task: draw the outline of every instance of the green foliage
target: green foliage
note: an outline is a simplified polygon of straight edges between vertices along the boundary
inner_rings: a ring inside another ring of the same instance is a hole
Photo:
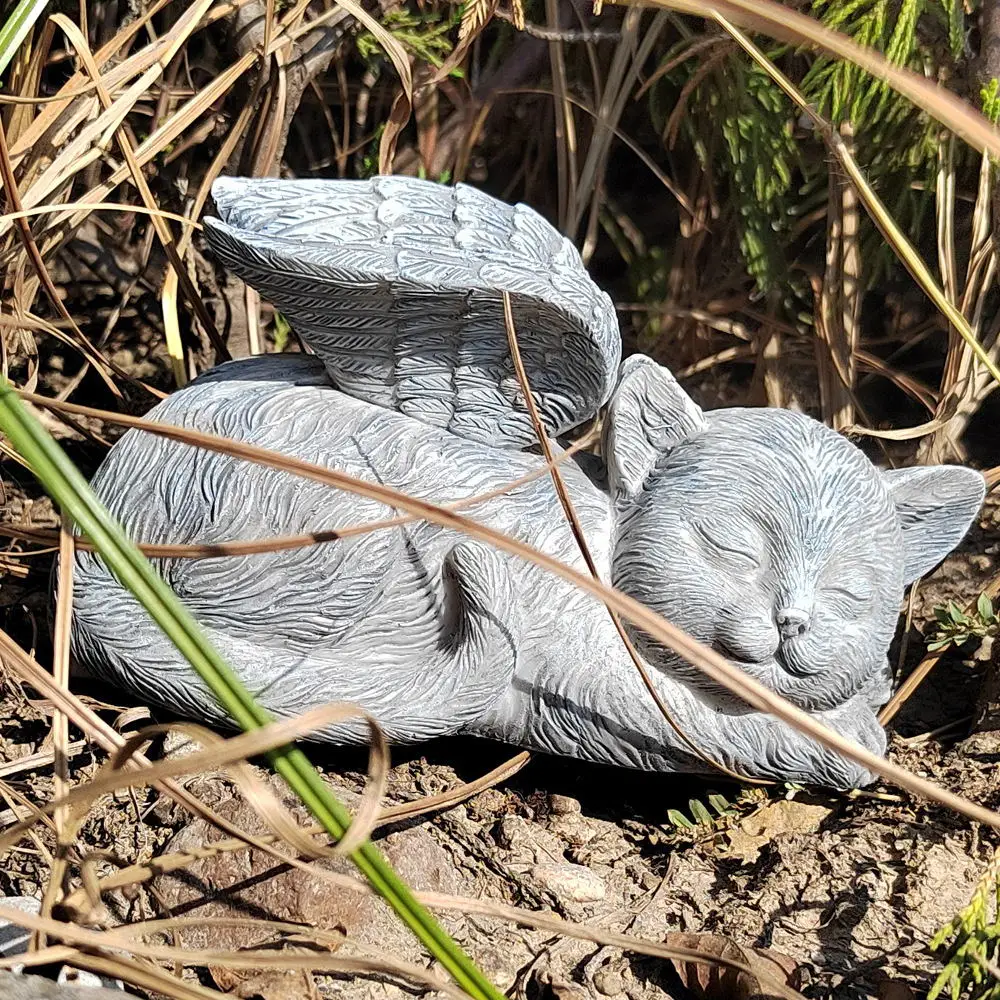
[[[725,820],[738,815],[740,811],[722,795],[717,793],[707,794],[708,806],[700,800],[694,799],[689,800],[688,807],[690,811],[690,816],[684,814],[680,809],[670,809],[666,812],[669,823],[680,831],[688,831],[712,828],[719,819]]]
[[[965,35],[964,6],[961,0],[941,0],[941,6],[947,20],[947,28],[950,54],[956,61],[963,53],[965,46]]]
[[[672,839],[698,839],[723,830],[731,826],[733,822],[755,810],[768,800],[767,790],[758,786],[749,786],[741,789],[732,802],[722,794],[711,792],[706,795],[704,801],[700,799],[689,800],[687,813],[679,809],[673,808],[667,810],[667,819],[672,829]],[[793,788],[789,783],[785,788]]]
[[[880,192],[894,216],[912,238],[918,238],[935,188],[940,138],[939,128],[924,112],[891,89],[884,81],[875,79],[852,64],[819,57],[802,80],[803,91],[820,112],[830,116],[835,124],[850,123],[857,139],[857,152],[869,178]],[[964,6],[957,0],[814,0],[813,9],[827,26],[846,32],[856,41],[882,51],[891,62],[922,72],[951,78],[960,69],[965,35]],[[865,251],[869,259],[868,278],[873,282],[892,258],[872,229],[868,227]]]
[[[722,103],[720,125],[728,162],[727,174],[731,196],[740,216],[740,246],[748,271],[762,289],[769,289],[788,270],[782,238],[790,220],[788,201],[794,169],[798,164],[798,147],[793,138],[787,100],[773,81],[754,64],[741,64],[742,60],[728,67],[730,99]]]
[[[1000,81],[993,77],[987,85],[980,89],[980,98],[984,115],[995,125],[1000,121]]]
[[[997,635],[1000,625],[992,600],[984,593],[979,596],[976,608],[972,613],[966,613],[952,601],[948,601],[946,605],[935,607],[934,612],[938,627],[934,635],[927,645],[928,649],[932,651],[942,650],[952,645],[959,646],[974,638],[979,639]]]
[[[936,934],[930,943],[931,950],[947,949],[943,957],[944,968],[928,993],[928,1000],[934,1000],[943,994],[956,1000],[966,993],[977,1000],[1000,1000],[1000,983],[986,966],[987,962],[996,967],[1000,942],[1000,883],[997,878],[1000,853],[997,853],[979,883],[968,906]]]
[[[445,169],[436,177],[429,176],[424,165],[420,164],[418,168],[418,177],[423,180],[429,180],[444,185],[449,185],[452,181],[452,173],[450,169]]]
[[[629,279],[636,301],[654,306],[669,299],[668,283],[670,262],[664,249],[658,246],[651,247],[644,253],[636,254],[624,247],[620,232],[611,230],[610,235],[629,264]],[[638,320],[637,334],[638,338],[637,346],[640,351],[651,352],[660,334],[661,328],[660,317],[654,314],[644,321]]]
[[[795,258],[808,245],[811,257],[822,248],[822,221],[809,229],[803,223],[827,195],[829,154],[821,137],[799,116],[790,101],[744,52],[721,41],[705,55],[685,59],[685,50],[698,37],[693,30],[660,57],[673,66],[650,90],[650,112],[661,131],[679,101],[686,102],[680,133],[713,176],[717,201],[735,224],[747,272],[762,293],[778,291],[787,316],[796,322],[803,303],[811,302],[811,294]],[[775,45],[757,36],[755,40],[800,90],[809,103],[849,137],[862,168],[905,232],[916,240],[930,215],[937,175],[940,126],[881,80],[840,59]],[[962,0],[811,0],[811,13],[827,26],[884,53],[892,62],[964,87],[966,14]],[[861,233],[864,281],[869,284],[883,277],[896,261],[873,226],[863,216]],[[963,148],[955,169],[978,168],[978,161]],[[669,145],[676,145],[676,122],[663,134]],[[984,92],[984,107],[1000,107],[995,87],[990,104]]]
[[[461,21],[461,10],[457,6],[443,10],[431,8],[422,11],[402,8],[388,12],[382,20],[383,26],[405,47],[419,59],[435,67],[440,67],[453,48],[451,34]],[[356,45],[358,53],[368,62],[382,59],[382,48],[372,33],[363,30],[357,37]],[[456,72],[451,75],[462,75]]]
[[[366,179],[376,176],[379,172],[379,155],[380,141],[385,128],[385,122],[380,122],[374,131],[371,139],[367,144],[361,157],[357,172],[358,179]]]
[[[784,247],[791,219],[789,198],[795,178],[801,169],[788,101],[768,75],[741,53],[734,53],[702,76],[688,96],[682,124],[683,136],[706,169],[726,185],[726,200],[737,218],[740,247],[748,272],[765,291],[789,273]],[[699,72],[694,59],[665,75],[659,86],[651,89],[650,112],[662,129],[666,113],[675,103],[664,91],[683,91],[691,72]],[[686,41],[666,54],[665,60],[674,60],[686,45]],[[783,50],[771,48],[770,58],[777,58]]]
[[[893,97],[893,92],[884,81],[875,79],[853,64],[822,56],[815,61],[802,82],[802,89],[822,114],[828,115],[838,124],[849,119],[854,125],[876,130],[893,116],[908,115],[911,108],[905,100]],[[857,43],[882,51],[889,60],[900,65],[908,65],[918,53],[917,25],[925,7],[925,0],[903,0],[899,4],[881,0],[813,0],[813,13],[819,16],[826,26],[850,35]]]
[[[28,36],[32,28],[47,6],[49,0],[21,0],[0,27],[0,74],[5,70],[21,45]]]
[[[279,311],[275,310],[274,315],[274,346],[277,353],[283,352],[287,346],[290,338],[291,331],[291,327],[288,321]]]

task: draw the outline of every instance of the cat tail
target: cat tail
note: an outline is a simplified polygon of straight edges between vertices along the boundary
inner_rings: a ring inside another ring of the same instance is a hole
[[[407,177],[376,177],[366,181],[219,178],[212,190],[219,218],[205,219],[208,242],[220,261],[272,303],[323,362],[333,382],[346,393],[492,446],[521,449],[536,441],[511,358],[503,311],[503,291],[510,295],[518,342],[535,402],[549,434],[556,437],[595,415],[613,392],[621,354],[620,332],[612,302],[590,279],[575,248],[531,208],[503,203],[467,185],[447,186]]]

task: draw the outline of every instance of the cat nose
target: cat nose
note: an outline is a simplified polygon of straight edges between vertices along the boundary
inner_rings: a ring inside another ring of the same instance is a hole
[[[802,609],[792,607],[782,609],[777,612],[775,618],[780,634],[783,639],[793,638],[801,635],[808,630],[810,615]]]

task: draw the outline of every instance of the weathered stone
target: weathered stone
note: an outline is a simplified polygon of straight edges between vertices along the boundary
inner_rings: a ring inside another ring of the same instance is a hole
[[[600,901],[604,898],[606,890],[605,884],[601,878],[589,869],[580,865],[568,863],[549,863],[535,865],[530,871],[531,876],[542,886],[562,901],[574,903],[587,903]]]
[[[626,983],[623,975],[624,963],[620,960],[616,961],[612,960],[601,966],[594,974],[593,979],[594,987],[601,995],[611,997],[621,995],[625,990]]]
[[[282,870],[272,857],[256,850],[224,853],[198,861],[179,873],[159,877],[155,888],[174,913],[191,917],[239,916],[290,922],[345,935],[350,939],[397,959],[425,964],[426,958],[414,936],[382,900],[366,890],[353,865],[347,858],[315,861],[310,872],[296,868]],[[382,838],[379,845],[390,865],[415,889],[447,893],[468,889],[451,857],[425,826],[414,826]],[[246,949],[274,938],[269,928],[200,926],[196,923],[182,932],[183,944],[188,948],[225,950]],[[217,806],[217,811],[242,829],[261,834],[266,829],[252,805],[236,797]],[[215,829],[199,819],[173,837],[166,850],[181,851],[223,838]],[[260,970],[211,969],[219,987],[237,992],[261,976]],[[269,990],[275,994],[293,996],[304,981],[301,972],[268,973]],[[379,984],[360,976],[339,986],[338,993],[365,998],[380,994]],[[279,779],[265,776],[264,780],[291,806]],[[441,922],[451,930],[461,929],[461,917],[444,914]],[[353,808],[358,797],[346,789],[338,789],[338,797]],[[344,879],[359,885],[361,892],[345,887]],[[306,822],[302,807],[293,807],[293,813]],[[324,871],[340,878],[337,882],[323,877]]]
[[[581,811],[581,805],[578,800],[569,796],[557,794],[550,794],[548,798],[549,811],[555,816],[559,816],[573,814],[579,814]]]

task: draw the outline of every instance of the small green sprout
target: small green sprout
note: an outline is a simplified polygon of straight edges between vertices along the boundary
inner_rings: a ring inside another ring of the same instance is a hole
[[[998,918],[1000,853],[996,853],[980,880],[969,904],[946,925],[939,930],[929,944],[933,951],[945,950],[942,957],[943,969],[927,995],[929,1000],[934,1000],[942,995],[958,1000],[965,994],[975,1000],[1000,1000],[1000,985],[988,967],[996,965],[1000,940],[1000,918]]]
[[[987,84],[980,89],[980,96],[983,114],[995,125],[1000,121],[1000,81],[996,78],[991,78]]]
[[[286,348],[290,339],[291,327],[287,319],[279,311],[275,310],[274,315],[274,345],[276,353],[282,353]]]
[[[971,612],[965,612],[950,600],[944,605],[936,607],[934,613],[938,623],[938,629],[927,645],[929,651],[941,651],[952,645],[961,646],[973,638],[980,640],[997,634],[1000,623],[992,599],[984,592],[978,598],[975,610]]]
[[[706,796],[707,803],[699,799],[691,799],[688,804],[689,814],[674,808],[667,810],[667,820],[678,831],[696,831],[700,834],[712,829],[726,826],[729,821],[739,817],[744,809],[759,805],[757,789],[744,789],[733,804],[725,796],[711,791]]]

